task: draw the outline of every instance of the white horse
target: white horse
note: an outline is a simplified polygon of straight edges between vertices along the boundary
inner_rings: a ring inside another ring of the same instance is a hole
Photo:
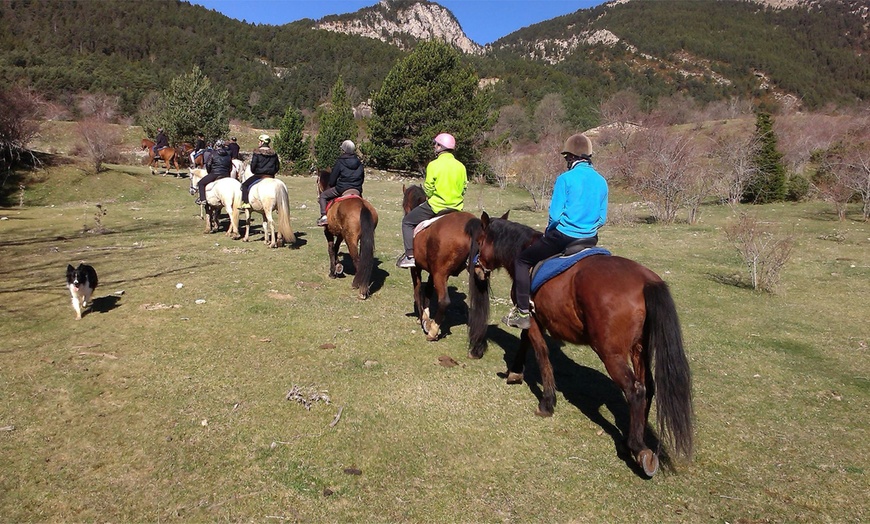
[[[241,181],[242,177],[246,170],[247,164],[243,161],[239,159],[232,159],[232,169],[230,174],[230,178]]]
[[[205,233],[211,233],[218,229],[220,210],[225,207],[230,217],[230,226],[225,234],[235,239],[240,239],[239,224],[239,212],[241,204],[241,183],[237,180],[225,177],[206,185],[206,198],[207,204],[205,204],[206,228]],[[190,169],[190,195],[198,194],[198,182],[208,173],[204,168]]]
[[[287,187],[284,183],[276,178],[267,177],[257,182],[249,189],[249,203],[253,211],[260,213],[263,217],[264,242],[273,248],[282,247],[286,241],[292,244],[296,244],[296,237],[291,225],[289,214],[289,199]],[[248,210],[246,210],[246,233],[243,239],[246,243],[249,239],[251,222]],[[243,178],[245,180],[252,175],[250,167],[246,166]],[[277,211],[277,225],[272,215],[272,210]]]

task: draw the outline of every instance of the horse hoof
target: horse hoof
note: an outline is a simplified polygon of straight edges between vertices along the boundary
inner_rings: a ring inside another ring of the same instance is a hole
[[[511,385],[522,384],[524,377],[522,373],[509,372],[506,379],[506,383]]]
[[[422,321],[425,323],[430,321],[430,319],[429,308],[425,308],[423,311],[422,317]]]
[[[344,268],[342,264],[336,264],[335,267],[335,274],[338,275],[342,275],[344,272]]]
[[[539,417],[546,418],[551,417],[553,416],[553,412],[552,410],[548,411],[544,410],[540,407],[538,407],[535,411],[535,415]]]
[[[645,474],[649,477],[653,477],[658,472],[659,466],[659,461],[657,456],[649,449],[644,449],[638,454],[637,461],[642,468]]]
[[[359,294],[358,295],[358,299],[361,300],[367,300],[368,296],[367,294],[361,293]]]
[[[438,341],[439,327],[434,321],[430,320],[427,325],[425,331],[427,334],[427,340],[432,341]]]

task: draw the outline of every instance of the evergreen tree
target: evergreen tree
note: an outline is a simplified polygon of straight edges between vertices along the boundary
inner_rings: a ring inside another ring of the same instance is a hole
[[[373,162],[384,168],[422,171],[432,158],[432,140],[440,132],[450,132],[457,140],[456,156],[473,172],[478,171],[479,148],[484,131],[492,128],[496,117],[487,113],[491,94],[478,88],[478,76],[471,67],[463,64],[458,51],[443,42],[427,41],[419,44],[410,55],[396,64],[386,77],[380,90],[373,98],[373,113],[370,123],[371,148],[368,153]]]
[[[347,139],[357,142],[357,129],[353,115],[353,111],[342,78],[339,77],[332,89],[331,105],[320,113],[320,123],[319,130],[314,142],[315,163],[318,169],[331,169],[340,154],[340,144]]]
[[[756,169],[755,175],[744,190],[742,202],[755,203],[767,203],[781,201],[785,199],[787,192],[787,183],[785,167],[782,162],[783,155],[777,149],[777,139],[773,129],[772,115],[760,111],[757,115],[755,134],[759,146],[754,158]]]
[[[306,167],[308,156],[308,141],[303,137],[304,122],[304,118],[301,112],[297,109],[292,107],[288,107],[282,120],[279,125],[279,130],[274,141],[274,148],[283,163],[294,163],[296,170],[300,170]]]
[[[198,67],[194,66],[191,72],[172,79],[169,87],[155,105],[152,112],[141,117],[146,133],[150,136],[155,135],[157,127],[163,127],[167,135],[173,143],[184,142],[193,142],[197,134],[201,132],[209,140],[225,137],[229,132],[228,91],[217,89]]]

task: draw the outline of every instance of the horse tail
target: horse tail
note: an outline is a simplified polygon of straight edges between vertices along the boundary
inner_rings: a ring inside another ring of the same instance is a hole
[[[649,282],[644,288],[646,312],[644,331],[645,346],[654,358],[655,365],[654,380],[654,391],[656,399],[657,423],[662,440],[679,455],[691,458],[693,447],[693,412],[690,368],[683,347],[682,335],[675,305],[666,282]]]
[[[285,185],[276,179],[277,182],[275,191],[276,205],[278,216],[278,231],[282,236],[285,241],[295,245],[296,241],[295,234],[292,228],[289,215],[289,199],[287,189]]]
[[[480,249],[476,239],[482,227],[481,219],[475,218],[466,223],[465,232],[470,238],[470,246],[467,267],[469,274],[469,305],[468,322],[469,356],[473,358],[481,358],[487,349],[487,335],[490,302],[489,300],[490,282],[488,277],[478,279],[475,270],[475,261]]]
[[[366,205],[362,205],[360,214],[359,263],[356,269],[355,284],[358,284],[361,296],[367,296],[374,264],[374,243],[375,223],[370,209]]]
[[[235,234],[240,236],[239,228],[240,208],[242,204],[241,191],[240,186],[236,185],[233,189],[231,199],[231,226],[234,230]]]

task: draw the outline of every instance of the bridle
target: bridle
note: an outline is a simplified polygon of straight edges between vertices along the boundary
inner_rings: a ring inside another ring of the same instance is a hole
[[[485,277],[489,275],[492,271],[492,269],[487,268],[482,261],[480,252],[474,258],[473,265],[476,269],[480,269],[483,273]]]

